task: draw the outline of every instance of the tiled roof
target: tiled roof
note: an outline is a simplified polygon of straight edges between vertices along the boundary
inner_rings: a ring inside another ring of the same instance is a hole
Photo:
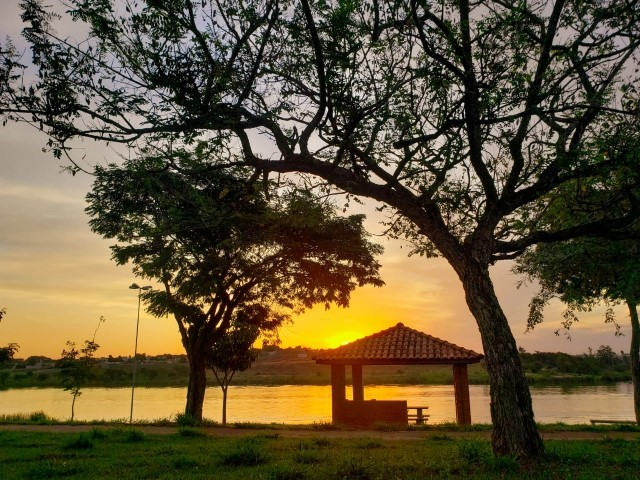
[[[399,323],[395,326],[334,349],[320,350],[313,358],[320,364],[409,364],[454,363],[477,363],[482,359],[483,355],[410,328]]]

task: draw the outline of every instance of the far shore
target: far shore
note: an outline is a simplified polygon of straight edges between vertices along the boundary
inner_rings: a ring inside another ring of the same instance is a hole
[[[326,365],[318,365],[310,358],[290,358],[283,361],[259,360],[249,370],[235,374],[232,384],[236,386],[324,385],[331,385],[330,370]],[[453,381],[452,367],[445,365],[389,365],[385,366],[365,366],[364,371],[364,382],[368,385],[451,385]],[[596,369],[582,373],[566,372],[557,368],[545,368],[525,372],[531,385],[603,385],[630,381],[630,372]],[[188,378],[188,364],[181,362],[142,361],[137,367],[136,385],[142,387],[186,387]],[[59,371],[53,364],[0,370],[0,389],[37,388],[56,388],[61,386]],[[96,366],[94,379],[85,387],[118,388],[131,386],[133,363],[111,363],[105,361]],[[483,364],[469,365],[469,383],[477,385],[488,385],[489,378]],[[216,385],[216,379],[209,373],[208,385]],[[350,382],[350,373],[347,367],[347,382]]]

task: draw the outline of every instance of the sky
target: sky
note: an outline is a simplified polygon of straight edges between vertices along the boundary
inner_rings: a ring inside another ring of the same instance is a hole
[[[101,345],[98,355],[133,355],[137,313],[137,291],[128,288],[133,283],[148,284],[133,276],[130,266],[117,266],[110,259],[109,241],[91,232],[87,223],[85,196],[91,186],[90,175],[61,173],[64,163],[43,150],[47,137],[26,124],[9,124],[0,128],[0,306],[8,310],[0,326],[0,346],[13,341],[21,346],[17,357],[43,355],[57,359],[68,340],[80,343],[92,337],[102,315],[106,320],[100,327],[95,340]],[[466,305],[460,281],[445,260],[406,256],[409,246],[374,235],[385,248],[381,273],[386,286],[380,288],[366,287],[354,291],[349,308],[313,308],[279,330],[283,347],[302,345],[314,348],[332,348],[399,323],[482,353],[482,345],[476,324]],[[518,344],[528,351],[562,351],[577,354],[609,344],[615,351],[629,351],[630,332],[628,316],[623,307],[615,309],[624,336],[615,338],[613,327],[604,324],[604,307],[580,316],[581,322],[571,330],[571,338],[553,333],[559,328],[563,306],[557,301],[545,310],[545,322],[532,332],[525,333],[529,299],[535,292],[535,286],[517,289],[519,277],[511,273],[511,263],[503,262],[492,268],[491,273],[496,290]],[[174,318],[153,318],[141,310],[138,351],[153,355],[165,353],[184,353]],[[0,4],[0,38],[9,36],[20,46],[20,23],[16,0],[3,0]],[[105,163],[116,160],[116,153],[104,145],[94,142],[83,142],[77,152],[88,164]],[[360,209],[368,214],[367,227],[375,235],[383,229],[372,215],[372,205],[367,202]]]

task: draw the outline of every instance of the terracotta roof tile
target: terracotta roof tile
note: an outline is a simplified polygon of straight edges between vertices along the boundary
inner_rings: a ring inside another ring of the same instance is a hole
[[[356,363],[366,364],[387,363],[416,363],[420,364],[433,363],[477,363],[483,356],[471,350],[463,348],[435,337],[404,326],[401,322],[395,326],[334,349],[321,350],[313,357],[317,363],[339,363],[343,364]]]

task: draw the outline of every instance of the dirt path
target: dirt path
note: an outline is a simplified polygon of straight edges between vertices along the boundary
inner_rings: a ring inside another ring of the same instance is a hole
[[[271,429],[266,428],[205,427],[198,430],[208,435],[222,437],[245,437],[267,435],[276,435],[282,438],[306,438],[321,437],[341,439],[360,438],[374,438],[391,441],[428,439],[435,436],[462,439],[490,439],[491,431],[470,431],[466,432],[435,430],[390,431],[364,430],[314,430],[275,428]],[[558,432],[540,432],[544,440],[592,440],[615,439],[640,440],[640,432],[627,432],[611,431],[603,432],[571,431],[562,431]],[[21,425],[7,424],[0,426],[0,430],[34,432],[45,432],[70,433],[88,431],[96,427],[107,429],[123,427],[95,425]],[[158,426],[136,426],[135,429],[151,435],[162,435],[177,434],[178,427]]]

